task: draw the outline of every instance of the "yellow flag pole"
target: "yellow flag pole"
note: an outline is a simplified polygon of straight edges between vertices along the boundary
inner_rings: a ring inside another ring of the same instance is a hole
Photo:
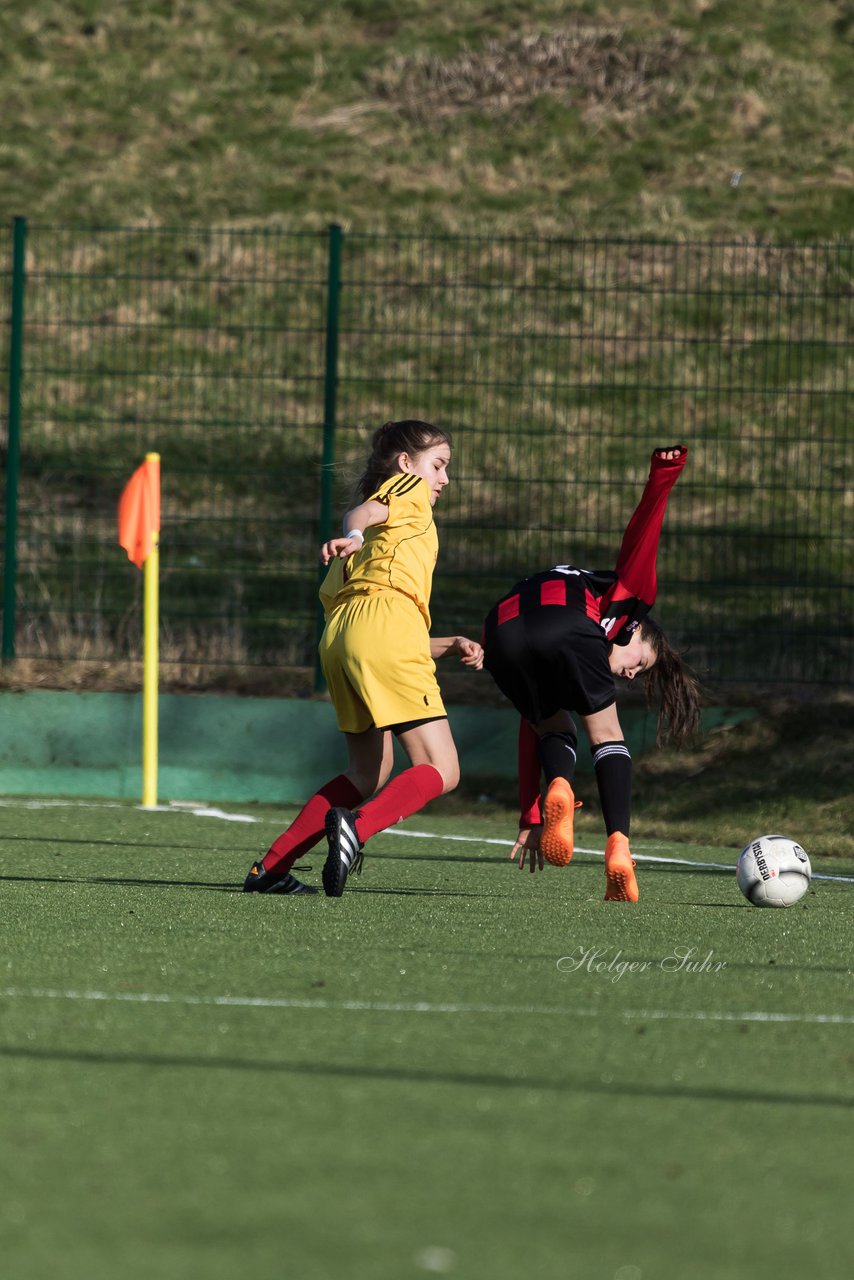
[[[143,750],[142,807],[156,807],[158,797],[158,699],[159,677],[159,530],[153,535],[152,548],[144,563],[144,638],[143,669]],[[147,453],[146,460],[160,462],[159,453]]]

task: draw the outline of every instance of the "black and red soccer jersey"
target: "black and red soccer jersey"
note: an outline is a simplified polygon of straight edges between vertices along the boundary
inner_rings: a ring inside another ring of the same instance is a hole
[[[484,627],[484,665],[523,718],[519,746],[519,772],[522,827],[539,821],[539,766],[536,753],[536,735],[527,727],[564,709],[587,717],[605,709],[615,701],[615,684],[609,661],[610,645],[627,643],[653,605],[657,590],[657,552],[668,496],[688,457],[684,446],[672,460],[662,456],[674,449],[653,452],[649,476],[639,503],[626,528],[614,570],[587,570],[563,564],[518,582],[490,611]]]

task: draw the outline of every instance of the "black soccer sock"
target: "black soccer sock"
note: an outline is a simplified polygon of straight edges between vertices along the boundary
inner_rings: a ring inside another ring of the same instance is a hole
[[[577,739],[574,733],[567,731],[562,732],[548,732],[539,738],[538,747],[539,759],[547,785],[557,777],[564,777],[571,785],[575,774]]]
[[[607,835],[619,830],[628,837],[631,812],[631,793],[632,771],[631,755],[623,741],[600,743],[592,749],[593,761]]]

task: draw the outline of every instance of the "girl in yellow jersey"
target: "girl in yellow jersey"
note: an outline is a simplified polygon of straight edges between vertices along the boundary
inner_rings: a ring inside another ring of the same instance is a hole
[[[290,874],[291,865],[326,833],[329,848],[322,876],[326,896],[341,896],[350,870],[361,868],[362,846],[373,835],[422,808],[430,800],[456,787],[459,777],[458,757],[435,675],[435,659],[454,654],[467,666],[479,670],[484,660],[481,645],[463,636],[431,637],[429,603],[438,543],[432,509],[449,480],[450,438],[444,430],[416,419],[387,423],[374,434],[370,458],[358,488],[362,501],[344,517],[344,534],[325,543],[320,553],[329,570],[320,593],[327,621],[320,643],[320,660],[348,751],[349,767],[319,790],[260,862],[253,865],[244,887],[247,892],[314,893]],[[389,782],[393,761],[393,734],[410,758],[411,766]]]

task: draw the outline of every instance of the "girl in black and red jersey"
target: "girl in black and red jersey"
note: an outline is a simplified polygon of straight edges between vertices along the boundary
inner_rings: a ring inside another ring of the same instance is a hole
[[[649,613],[657,591],[656,553],[668,497],[687,459],[685,446],[655,449],[644,493],[626,529],[614,571],[590,571],[563,564],[517,583],[490,611],[484,627],[484,666],[521,715],[519,746],[520,832],[510,858],[520,855],[519,866],[543,867],[543,857],[555,865],[567,865],[573,854],[574,780],[577,740],[573,712],[583,721],[590,743],[606,829],[606,901],[638,901],[638,889],[628,842],[631,806],[631,758],[618,720],[614,677],[644,677],[648,700],[659,699],[659,736],[682,742],[698,729],[700,697],[697,681]],[[547,785],[542,805],[540,795],[541,772]]]

